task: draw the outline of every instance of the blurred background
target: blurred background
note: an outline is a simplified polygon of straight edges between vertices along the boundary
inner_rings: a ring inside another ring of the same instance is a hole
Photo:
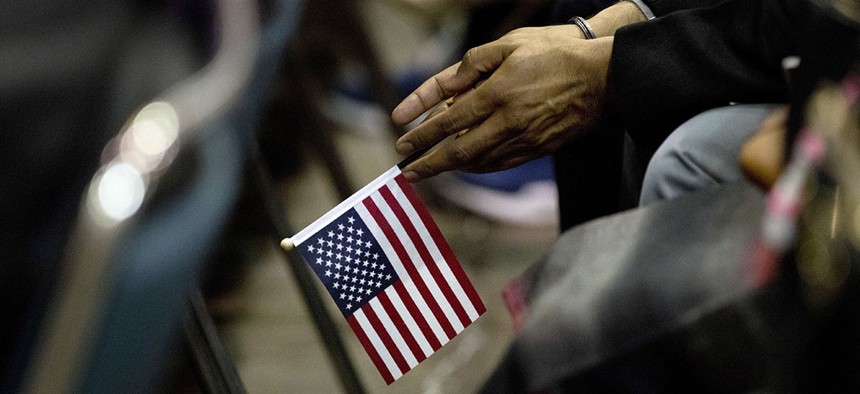
[[[393,151],[394,139],[406,130],[392,125],[388,115],[395,104],[425,79],[458,60],[466,48],[491,40],[516,27],[544,22],[554,7],[550,1],[310,0],[226,1],[222,0],[100,1],[84,4],[63,0],[42,0],[22,4],[4,3],[0,18],[0,123],[5,137],[2,210],[5,219],[0,240],[0,296],[4,299],[0,335],[0,392],[201,392],[219,371],[238,372],[220,380],[241,384],[252,393],[335,392],[342,386],[296,278],[299,265],[277,248],[277,240],[299,230],[402,159]],[[363,386],[370,392],[474,392],[492,371],[512,339],[511,322],[500,298],[504,285],[544,252],[558,234],[557,203],[550,159],[542,159],[509,172],[485,176],[451,173],[416,185],[489,311],[465,332],[388,388],[326,294],[323,303]]]
[[[391,125],[390,109],[427,78],[458,60],[466,49],[495,39],[515,27],[563,22],[554,15],[590,15],[615,0],[271,0],[249,1],[221,0],[32,0],[0,4],[0,129],[4,137],[0,177],[0,357],[0,392],[175,393],[216,392],[271,393],[361,391],[387,393],[466,393],[478,391],[495,370],[496,384],[519,378],[516,352],[506,353],[514,340],[513,325],[501,296],[506,286],[547,253],[559,234],[558,200],[551,159],[545,157],[504,172],[481,175],[450,172],[415,185],[488,309],[474,324],[395,383],[387,386],[331,300],[297,254],[280,249],[277,242],[294,234],[402,159],[393,150],[395,139],[409,128]],[[736,333],[706,319],[697,320],[705,329],[687,337],[662,339],[681,348],[672,361],[696,371],[713,371],[716,383],[733,376],[686,361],[685,356],[730,354],[725,364],[734,367],[741,358],[758,367],[766,387],[794,387],[796,376],[812,375],[814,384],[852,385],[829,376],[856,377],[857,337],[857,288],[857,215],[836,215],[836,207],[848,204],[857,213],[856,151],[836,151],[836,164],[851,162],[835,181],[816,173],[820,190],[846,183],[848,192],[817,193],[826,204],[810,216],[830,231],[800,232],[803,236],[831,234],[821,245],[838,242],[845,231],[852,237],[846,253],[806,253],[796,273],[791,266],[761,293],[779,295],[753,311],[745,301],[728,300],[728,313],[744,312],[732,328],[755,327],[751,336],[770,339],[775,332],[802,342],[811,338],[785,329],[836,316],[812,331],[812,358],[798,351],[794,360],[771,350],[796,350],[791,341],[777,340],[753,359],[746,345],[731,347],[713,339]],[[838,100],[856,105],[856,79],[821,108],[821,119],[841,119],[850,143],[830,142],[834,146],[856,147],[856,111]],[[646,301],[662,309],[665,283],[655,279],[649,291],[616,300],[649,317]],[[640,257],[597,230],[580,241],[626,255],[613,263],[628,263]],[[648,225],[627,226],[634,214],[609,220],[635,244]],[[755,213],[764,206],[762,192],[749,186],[737,198]],[[675,253],[675,232],[651,245],[682,263],[686,255]],[[657,219],[691,217],[666,206],[649,211]],[[815,72],[831,63],[827,47],[816,47]],[[637,366],[650,367],[666,353],[659,346]],[[640,333],[622,309],[613,310],[626,329]],[[698,232],[667,226],[697,240],[715,241]],[[744,217],[736,225],[754,234],[758,224]],[[774,311],[770,326],[751,325]],[[693,245],[693,251],[717,253],[705,243]],[[558,292],[558,305],[568,305],[567,292]],[[551,267],[531,276],[562,274]],[[793,366],[782,370],[767,363],[779,361]],[[615,272],[636,281],[638,272]],[[705,228],[742,233],[709,223]],[[566,275],[578,275],[563,258]],[[815,289],[811,302],[798,294]],[[600,375],[615,386],[615,374]],[[706,210],[688,201],[694,213]],[[599,258],[577,264],[601,264]],[[515,362],[498,369],[502,359]]]
[[[300,63],[286,66],[267,120],[263,121],[261,149],[279,180],[279,190],[292,228],[302,229],[338,203],[344,196],[338,191],[358,189],[402,159],[392,149],[395,136],[402,131],[389,124],[389,108],[427,78],[461,58],[467,40],[487,40],[501,28],[500,23],[523,24],[548,12],[548,2],[533,2],[525,9],[515,2],[356,1],[352,5],[308,3],[296,39]],[[462,393],[477,391],[503,356],[513,336],[510,319],[500,296],[504,285],[544,253],[558,232],[556,200],[549,159],[520,170],[480,177],[463,174],[451,174],[416,185],[449,243],[488,307],[488,312],[466,331],[391,386],[387,386],[336,309],[330,309],[363,382],[370,392]],[[239,251],[248,254],[243,280],[214,293],[209,302],[221,333],[249,392],[336,392],[340,386],[292,277],[274,243],[268,240],[248,244]],[[330,134],[332,151],[327,154],[306,147],[294,153],[296,135],[310,132]],[[339,186],[332,179],[329,155],[337,155],[349,185]],[[316,120],[306,111],[308,97],[295,97],[296,84],[303,86],[316,103]],[[346,17],[365,29],[367,43],[356,43]],[[380,72],[389,86],[374,89],[374,72]],[[471,11],[480,10],[481,21],[470,25]],[[222,274],[235,280],[234,270],[227,269]],[[210,283],[217,289],[219,279],[214,277]],[[301,161],[281,159],[299,156]]]

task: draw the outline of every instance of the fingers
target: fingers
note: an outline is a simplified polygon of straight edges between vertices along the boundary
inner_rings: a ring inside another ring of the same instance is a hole
[[[453,97],[446,101],[439,104],[430,110],[424,120],[422,120],[421,125],[437,115],[442,113],[450,107],[454,101]]]
[[[459,87],[464,84],[461,79],[457,79],[456,73],[460,63],[457,63],[449,67],[427,80],[395,107],[391,115],[394,122],[401,125],[412,121],[420,115],[433,107],[446,98],[469,86]]]
[[[445,99],[472,87],[483,75],[496,69],[510,52],[507,45],[495,42],[469,49],[462,61],[447,68],[427,80],[401,102],[392,112],[392,120],[397,124],[405,124],[410,122]]]
[[[458,68],[457,73],[462,75],[466,78],[472,78],[476,80],[480,78],[482,74],[490,73],[498,68],[511,51],[511,46],[500,40],[472,48],[468,50]]]
[[[433,149],[417,160],[403,169],[404,175],[412,182],[436,175],[445,171],[472,167],[476,159],[484,156],[486,152],[493,150],[502,141],[506,138],[507,132],[506,128],[507,123],[502,115],[492,115],[485,121],[468,132],[452,136],[436,145]]]
[[[408,132],[398,139],[395,148],[398,154],[409,155],[420,149],[432,146],[450,135],[479,124],[489,117],[498,108],[499,104],[495,98],[499,96],[492,92],[492,84],[487,84],[459,96],[451,106],[432,117],[428,118],[425,122]]]

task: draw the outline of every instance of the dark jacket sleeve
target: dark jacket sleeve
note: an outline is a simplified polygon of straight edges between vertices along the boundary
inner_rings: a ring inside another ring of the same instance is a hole
[[[633,138],[644,146],[654,148],[675,128],[688,119],[705,110],[734,102],[751,103],[788,101],[788,90],[781,67],[781,59],[796,54],[798,38],[802,32],[803,18],[811,9],[807,2],[798,0],[727,0],[710,7],[677,11],[651,21],[624,27],[616,33],[610,68],[617,112]],[[671,2],[664,0],[654,4]]]
[[[642,0],[651,10],[656,16],[662,16],[677,11],[681,10],[707,7],[715,5],[726,0]]]

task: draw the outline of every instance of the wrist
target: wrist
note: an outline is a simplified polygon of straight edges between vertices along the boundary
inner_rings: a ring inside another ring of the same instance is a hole
[[[603,10],[588,20],[589,24],[597,37],[602,37],[613,36],[618,29],[631,24],[645,21],[646,19],[642,12],[635,3],[627,1],[622,1]]]
[[[611,62],[614,37],[610,36],[608,37],[601,37],[583,42],[579,46],[576,64],[571,67],[576,73],[589,76],[588,79],[590,87],[583,92],[582,97],[589,103],[593,112],[602,112],[613,100],[612,90],[610,86],[611,82],[610,73],[610,64]]]
[[[611,68],[612,51],[614,43],[614,37],[608,36],[594,40],[599,46],[595,53],[600,60],[600,74],[603,85],[603,89],[601,103],[601,107],[605,109],[613,106],[615,94],[614,93]]]
[[[596,34],[592,29],[590,25],[583,17],[575,16],[568,21],[568,24],[573,24],[580,28],[582,32],[585,39],[593,39],[598,38]]]

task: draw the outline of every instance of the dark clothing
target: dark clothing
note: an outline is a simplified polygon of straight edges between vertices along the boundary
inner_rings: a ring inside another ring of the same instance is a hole
[[[804,1],[788,0],[666,1],[646,1],[659,18],[648,22],[632,25],[619,30],[615,37],[611,70],[618,112],[627,130],[636,142],[653,150],[681,123],[703,111],[735,102],[746,103],[785,102],[789,101],[789,92],[780,61],[787,56],[798,55],[798,44],[803,36],[812,33],[804,31],[808,25],[803,21],[820,10]],[[691,9],[691,5],[708,7]]]
[[[726,0],[643,0],[649,7],[656,16],[662,16],[676,11],[707,7],[715,5]]]
[[[757,219],[763,215],[766,197],[752,185],[736,183],[595,220],[562,234],[548,254],[515,280],[522,297],[516,305],[529,305],[523,326],[503,360],[481,393],[780,393],[857,392],[860,385],[860,342],[855,334],[860,326],[860,276],[853,267],[841,296],[823,314],[811,313],[796,286],[791,260],[784,265],[785,276],[764,286],[753,286],[749,280],[748,254],[760,230]],[[849,252],[857,259],[856,248]]]
[[[564,233],[552,250],[515,283],[529,296],[517,305],[530,305],[524,328],[484,391],[493,392],[857,392],[860,349],[856,335],[859,323],[860,277],[853,275],[824,314],[811,310],[797,279],[796,264],[789,250],[779,280],[754,288],[739,280],[748,272],[749,248],[755,238],[764,201],[748,186],[738,184],[684,197],[584,224]],[[827,7],[798,0],[645,1],[659,17],[655,20],[623,28],[616,34],[610,73],[616,94],[615,113],[605,121],[622,121],[637,144],[655,147],[682,122],[710,108],[733,102],[791,102],[793,120],[788,123],[789,136],[799,127],[809,94],[824,81],[838,81],[860,63],[860,21],[835,18]],[[563,192],[575,198],[594,184],[576,184],[577,177],[559,183],[563,226],[574,224],[587,214],[574,215],[581,202],[565,203]],[[604,155],[617,165],[619,135],[612,129],[587,136],[614,139]],[[780,65],[783,57],[799,55],[802,65],[787,78]],[[568,146],[557,166],[571,166],[578,158]],[[678,307],[688,302],[704,309],[681,318]],[[601,161],[591,160],[600,165],[580,172],[589,175],[608,167]],[[617,183],[601,189],[609,200]],[[857,266],[857,248],[851,247],[849,260]],[[833,196],[819,190],[819,199]],[[722,292],[717,302],[710,295]]]
[[[616,32],[610,68],[610,84],[613,88],[611,111],[593,135],[566,145],[555,154],[562,230],[592,219],[636,206],[642,176],[650,156],[672,131],[687,120],[704,111],[734,103],[799,103],[814,87],[815,75],[828,75],[832,79],[844,74],[850,64],[850,55],[856,48],[844,30],[836,29],[826,5],[794,0],[643,0],[658,17],[653,20],[624,27]],[[802,61],[789,83],[781,66],[783,57],[800,55]],[[801,108],[796,105],[790,120],[790,133],[803,121]]]

